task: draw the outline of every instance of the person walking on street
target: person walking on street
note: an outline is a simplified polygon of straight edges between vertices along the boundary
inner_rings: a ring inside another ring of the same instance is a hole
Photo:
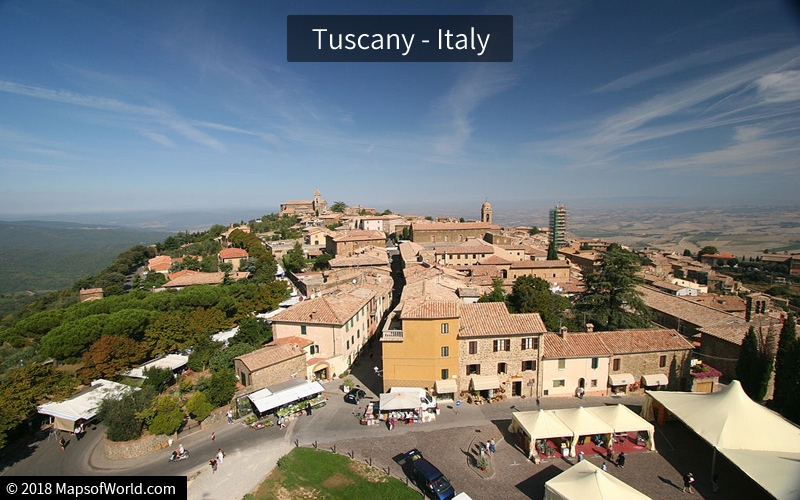
[[[585,391],[586,390],[582,387],[580,387],[578,393],[579,399],[583,399]]]
[[[692,485],[695,480],[692,473],[690,472],[683,477],[684,486],[683,487],[682,492],[687,492],[688,490],[688,493],[693,494],[693,492]]]
[[[495,440],[492,437],[489,442],[489,450],[492,454],[496,454]]]
[[[578,462],[579,462],[583,461],[584,457],[584,452],[581,450],[578,454]]]
[[[66,442],[62,435],[62,437],[59,440],[60,449],[63,451],[65,451]]]
[[[620,468],[624,468],[626,456],[625,458],[625,452],[621,452],[617,460],[617,464]]]
[[[308,402],[306,406],[306,412],[308,416],[311,416],[312,414],[312,407],[310,402]]]
[[[81,437],[81,426],[79,426],[74,429],[74,434],[76,438],[76,441],[80,441]]]
[[[218,461],[220,465],[222,464],[226,455],[221,449],[218,449],[218,451],[216,455]]]
[[[231,410],[229,409],[227,412],[227,416],[228,424],[232,424],[233,422],[233,414]]]
[[[212,444],[215,440],[215,432],[212,432],[211,436]]]
[[[216,459],[212,459],[208,461],[211,466],[212,470],[212,474],[214,474],[217,470],[217,461]]]

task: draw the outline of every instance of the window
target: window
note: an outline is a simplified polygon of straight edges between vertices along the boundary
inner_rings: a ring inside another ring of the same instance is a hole
[[[357,333],[356,338],[360,338],[360,330],[361,329],[357,330]]]
[[[566,368],[566,359],[562,358],[560,359],[558,359],[558,370],[565,370]]]
[[[346,349],[350,349],[350,342],[348,339],[347,344],[347,345]]]
[[[349,322],[345,324],[346,330],[346,332],[349,332],[350,323]]]
[[[449,332],[449,324],[447,323],[442,323],[441,326],[441,333],[444,334],[448,334]]]
[[[506,363],[498,363],[497,368],[497,373],[500,374],[505,374],[507,371],[507,367]]]
[[[666,366],[667,356],[665,355],[661,355],[659,359],[659,367],[663,367],[662,368]]]
[[[351,336],[350,343],[353,345],[355,345],[355,341],[353,340],[355,340],[353,336]]]
[[[523,338],[521,344],[521,350],[538,349],[539,347],[539,337],[530,337],[528,338]]]
[[[615,371],[619,371],[621,367],[621,359],[619,358],[617,358],[613,360],[613,365],[612,370]]]
[[[565,380],[563,379],[559,379],[561,380],[553,380],[553,387],[556,388],[561,387],[565,387]]]
[[[442,369],[441,372],[441,379],[445,380],[448,379],[449,379],[449,370],[447,369]]]
[[[599,365],[599,358],[592,358],[591,367],[593,369],[597,369]]]
[[[447,346],[443,346],[441,349],[441,357],[449,357],[449,347]]]
[[[590,386],[593,387],[597,387],[597,383],[598,381],[597,379],[594,379],[590,380]]]
[[[470,341],[469,344],[469,354],[477,354],[478,348],[478,342],[476,341]]]
[[[493,341],[493,348],[494,352],[503,351],[510,351],[510,339],[498,339]]]
[[[305,325],[301,325],[301,335],[307,335],[307,327]]]
[[[536,370],[536,362],[537,361],[533,360],[522,361],[522,370],[525,371],[531,371]]]
[[[466,368],[466,374],[469,375],[480,375],[480,364],[473,364],[471,365],[467,365]]]
[[[244,372],[240,372],[240,377],[242,385],[245,386],[247,385],[246,373]]]

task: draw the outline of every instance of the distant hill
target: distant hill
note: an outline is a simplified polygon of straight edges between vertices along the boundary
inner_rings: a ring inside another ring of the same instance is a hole
[[[118,254],[139,243],[150,244],[160,241],[167,237],[170,233],[102,225],[33,220],[29,221],[0,222],[0,293],[49,290],[68,288],[79,278],[99,271],[108,266]]]

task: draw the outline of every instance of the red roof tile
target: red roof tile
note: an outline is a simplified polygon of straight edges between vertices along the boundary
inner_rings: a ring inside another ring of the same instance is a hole
[[[219,254],[220,259],[227,259],[248,258],[249,255],[247,251],[243,249],[231,247],[232,248],[227,248],[221,251]]]
[[[541,333],[546,332],[546,328],[538,313],[520,314],[513,314],[509,313],[504,303],[500,302],[481,303],[465,304],[461,307],[461,316],[459,337],[474,336],[484,336]]]

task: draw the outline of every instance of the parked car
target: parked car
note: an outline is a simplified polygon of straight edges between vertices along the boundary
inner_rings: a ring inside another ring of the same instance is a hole
[[[359,400],[366,396],[366,392],[363,390],[354,388],[347,393],[344,398],[345,402],[354,404],[358,404]]]
[[[436,500],[449,500],[455,498],[455,491],[450,482],[443,473],[426,459],[422,457],[422,453],[418,449],[413,449],[405,454],[407,459],[411,461],[411,479],[426,495]]]

